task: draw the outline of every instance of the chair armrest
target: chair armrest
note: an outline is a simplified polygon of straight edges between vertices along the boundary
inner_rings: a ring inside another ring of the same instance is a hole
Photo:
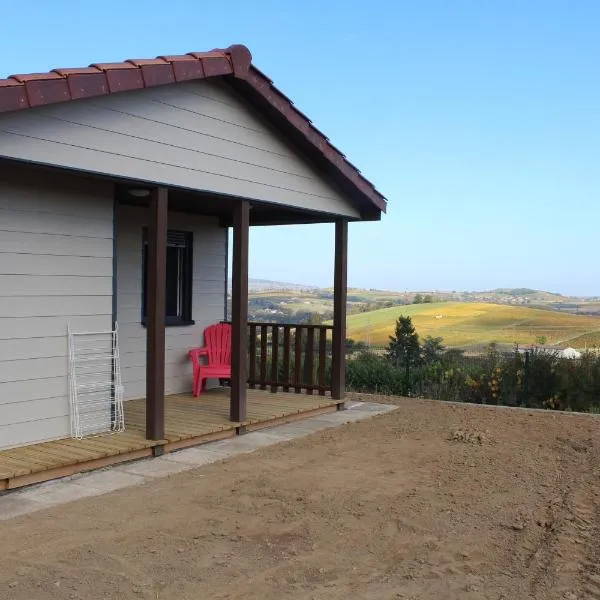
[[[191,358],[193,363],[200,366],[200,356],[208,356],[208,348],[204,347],[202,348],[195,348],[188,350],[188,354]]]
[[[207,347],[203,347],[201,348],[193,348],[189,350],[189,354],[194,353],[201,356],[202,355],[207,355],[208,353],[208,349]]]

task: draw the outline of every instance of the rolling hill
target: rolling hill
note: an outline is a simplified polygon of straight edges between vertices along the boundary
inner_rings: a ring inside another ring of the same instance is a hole
[[[456,303],[447,302],[441,303],[398,306],[348,316],[348,337],[358,341],[364,341],[376,346],[386,345],[389,337],[393,332],[396,319],[401,315],[410,316],[418,334],[422,337],[429,335],[442,337],[446,346],[466,348],[484,345],[495,342],[501,345],[527,345],[536,343],[543,336],[547,345],[582,347],[600,345],[600,317],[579,315],[526,307],[485,303]]]
[[[279,291],[283,290],[288,291],[296,291],[305,290],[308,292],[320,289],[316,286],[293,283],[276,281],[256,278],[249,278],[248,283],[249,291],[252,292]],[[228,290],[231,291],[231,278],[228,278]]]

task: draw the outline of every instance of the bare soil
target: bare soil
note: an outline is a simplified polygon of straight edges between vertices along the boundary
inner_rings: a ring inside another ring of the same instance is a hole
[[[427,599],[496,600],[547,599],[576,600],[600,598],[600,422],[597,417],[396,399],[398,411],[136,487],[50,509],[0,524],[0,599],[51,599],[283,599]]]

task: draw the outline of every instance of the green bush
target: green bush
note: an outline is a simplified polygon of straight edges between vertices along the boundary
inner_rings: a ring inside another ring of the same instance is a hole
[[[349,360],[347,366],[347,388],[355,391],[394,395],[405,395],[433,399],[563,410],[600,412],[600,357],[589,352],[580,359],[563,359],[551,354],[534,350],[525,353],[501,354],[492,346],[483,356],[467,357],[453,350],[444,352],[436,359],[414,365],[409,369],[395,364],[383,356],[365,350]]]
[[[370,392],[388,395],[405,395],[407,391],[404,370],[397,367],[384,358],[368,351],[363,351],[347,362],[347,386],[351,389],[360,392]]]

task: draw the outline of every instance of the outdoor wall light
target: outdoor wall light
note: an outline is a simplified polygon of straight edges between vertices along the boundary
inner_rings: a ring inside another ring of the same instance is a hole
[[[128,194],[132,195],[132,196],[140,198],[149,196],[150,194],[150,190],[146,189],[140,189],[136,188],[134,189],[130,189],[128,190]]]

